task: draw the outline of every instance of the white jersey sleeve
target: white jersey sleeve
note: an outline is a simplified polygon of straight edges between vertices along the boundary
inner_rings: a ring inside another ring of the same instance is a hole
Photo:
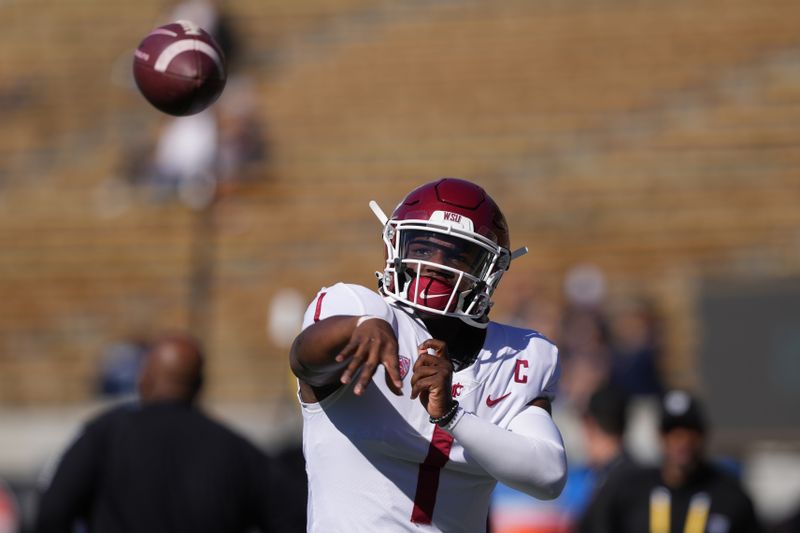
[[[377,293],[362,286],[352,284],[338,283],[330,287],[322,288],[308,307],[304,315],[302,327],[304,329],[316,322],[332,316],[358,316],[369,315],[376,316],[390,323],[396,331],[397,326],[395,317],[386,301]]]
[[[471,457],[491,476],[509,486],[540,499],[552,499],[559,495],[566,481],[567,465],[563,440],[549,413],[543,409],[532,405],[532,401],[541,398],[553,401],[560,372],[557,347],[537,332],[499,325],[492,330],[493,335],[486,341],[491,342],[496,353],[506,353],[506,361],[495,365],[498,370],[495,380],[486,380],[486,404],[465,402],[451,425],[447,429],[464,449],[466,456]],[[492,414],[507,408],[502,418],[493,420]],[[458,373],[453,383],[460,383]]]

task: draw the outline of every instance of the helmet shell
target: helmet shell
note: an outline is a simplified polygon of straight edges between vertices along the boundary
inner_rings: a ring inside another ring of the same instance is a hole
[[[397,221],[414,219],[421,220],[430,220],[438,210],[467,217],[472,221],[473,231],[507,250],[510,246],[508,227],[504,216],[497,205],[483,188],[471,182],[455,178],[444,178],[437,181],[425,184],[415,189],[405,197],[395,209],[390,218]]]

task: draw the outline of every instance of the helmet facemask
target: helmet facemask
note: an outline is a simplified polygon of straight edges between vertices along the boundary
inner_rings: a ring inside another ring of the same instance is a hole
[[[472,231],[471,222],[466,216],[457,221],[450,221],[433,216],[431,220],[385,220],[383,239],[386,246],[386,264],[379,288],[385,296],[426,313],[457,317],[473,326],[486,327],[488,321],[486,316],[491,305],[491,296],[504,272],[508,268],[511,257],[509,251],[483,236]]]

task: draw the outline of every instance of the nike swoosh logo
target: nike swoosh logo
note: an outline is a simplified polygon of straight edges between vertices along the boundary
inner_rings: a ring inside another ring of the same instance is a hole
[[[427,300],[428,299],[440,298],[444,297],[448,297],[451,295],[449,294],[429,294],[425,291],[419,293],[419,296],[423,299]]]
[[[491,396],[487,396],[486,401],[486,405],[491,408],[495,406],[495,405],[509,396],[510,396],[511,392],[509,392],[504,395],[494,399],[491,398]]]

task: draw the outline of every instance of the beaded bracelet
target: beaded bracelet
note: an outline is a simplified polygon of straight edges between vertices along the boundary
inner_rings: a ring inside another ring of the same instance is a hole
[[[451,406],[446,413],[439,417],[429,416],[429,422],[437,425],[441,427],[447,426],[457,412],[459,406],[459,402],[454,400]]]

